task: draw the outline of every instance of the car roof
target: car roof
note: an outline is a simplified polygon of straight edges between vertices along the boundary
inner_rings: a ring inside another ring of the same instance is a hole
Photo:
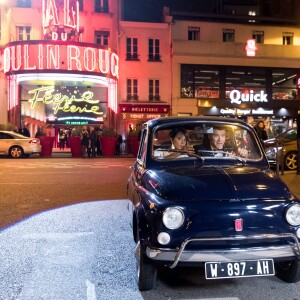
[[[4,133],[12,135],[19,138],[30,139],[30,138],[18,133],[14,132],[15,131],[0,130],[1,133]]]
[[[153,127],[160,125],[169,124],[171,124],[175,122],[183,123],[188,122],[217,122],[234,123],[240,125],[244,125],[249,126],[247,123],[239,119],[233,118],[229,118],[213,116],[201,116],[196,117],[166,117],[158,118],[150,120],[145,123],[144,122],[144,126]]]

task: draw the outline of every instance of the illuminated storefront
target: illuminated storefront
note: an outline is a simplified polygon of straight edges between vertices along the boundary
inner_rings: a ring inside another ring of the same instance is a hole
[[[158,104],[154,105],[144,104],[119,104],[119,112],[121,113],[122,123],[123,127],[130,129],[135,129],[139,130],[141,125],[145,122],[155,118],[165,117],[170,116],[170,105],[166,104]]]
[[[197,98],[198,115],[210,115],[242,118],[250,123],[255,122],[258,118],[262,118],[268,122],[281,122],[290,121],[292,124],[297,113],[300,97],[299,87],[297,84],[298,80],[299,69],[285,68],[242,67],[234,66],[219,66],[195,65],[181,64],[181,98]],[[287,124],[286,127],[291,126],[291,124]]]
[[[3,64],[2,68],[8,79],[9,91],[8,99],[10,114],[16,108],[21,110],[21,116],[38,120],[46,123],[75,125],[103,123],[104,119],[107,115],[107,108],[116,111],[117,104],[116,93],[118,74],[118,57],[115,52],[96,47],[93,43],[84,45],[76,43],[71,44],[63,42],[34,41],[30,42],[16,42],[7,44],[3,52]]]
[[[79,7],[77,1],[56,1],[44,0],[42,4],[42,12],[43,40],[37,40],[19,41],[7,43],[1,50],[1,70],[6,77],[7,84],[8,122],[22,126],[26,123],[31,124],[32,135],[38,126],[68,126],[92,124],[101,124],[112,121],[118,109],[117,104],[117,93],[119,74],[119,56],[111,47],[80,42],[83,29],[79,25]]]

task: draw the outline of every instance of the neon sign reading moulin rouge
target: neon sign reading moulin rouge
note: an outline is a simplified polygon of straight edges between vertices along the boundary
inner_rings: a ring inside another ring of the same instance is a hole
[[[231,103],[241,104],[243,102],[268,102],[267,96],[269,95],[265,94],[263,90],[260,91],[260,93],[254,93],[253,89],[252,91],[251,89],[249,93],[241,93],[240,91],[236,90],[232,90],[230,93],[230,97]]]
[[[18,43],[13,45],[8,44],[3,53],[3,60],[1,68],[3,69],[4,73],[15,71],[20,71],[24,70],[28,71],[39,70],[61,70],[90,72],[108,75],[115,78],[119,78],[119,58],[117,54],[110,50],[100,49],[91,45],[90,47],[85,47],[77,45],[57,45],[41,41],[39,44]]]
[[[42,102],[46,105],[52,105],[53,112],[56,116],[56,114],[61,111],[65,113],[92,113],[98,115],[103,115],[103,111],[99,111],[100,109],[99,104],[101,100],[96,100],[92,98],[94,94],[90,91],[86,91],[82,93],[80,98],[76,98],[75,94],[70,97],[61,93],[55,93],[55,86],[47,86],[28,91],[29,94],[33,94],[32,98],[28,100],[31,104],[31,108],[33,109],[37,102]],[[76,105],[80,103],[82,105]]]

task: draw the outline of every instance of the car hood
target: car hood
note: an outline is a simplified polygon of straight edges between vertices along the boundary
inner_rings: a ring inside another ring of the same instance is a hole
[[[194,168],[190,167],[184,168],[170,168],[162,170],[149,171],[144,175],[143,182],[147,190],[153,192],[166,200],[175,201],[204,200],[226,200],[230,201],[266,199],[287,199],[292,196],[288,188],[274,172],[268,169],[264,170],[252,167],[211,167]]]
[[[267,147],[275,147],[277,143],[278,142],[276,138],[270,138],[272,139],[268,139],[264,141],[263,142],[266,148]]]

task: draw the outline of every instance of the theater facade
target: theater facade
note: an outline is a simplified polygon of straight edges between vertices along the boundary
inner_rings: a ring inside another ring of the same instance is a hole
[[[108,44],[108,35],[114,33],[112,17],[104,11],[89,19],[90,25],[105,26],[105,30],[97,34],[101,42],[95,43],[89,36],[89,29],[84,26],[88,23],[88,19],[80,10],[79,1],[49,1],[34,2],[32,7],[23,8],[13,7],[6,13],[12,24],[19,19],[30,22],[31,26],[17,26],[18,37],[2,46],[1,51],[1,70],[2,84],[6,92],[6,100],[0,105],[6,107],[7,115],[7,122],[21,127],[27,124],[33,136],[38,127],[57,128],[64,127],[71,128],[78,125],[100,125],[106,122],[112,126],[118,109],[117,98],[119,74],[119,56],[116,50],[117,43],[112,39]],[[95,9],[86,3],[86,11]],[[111,9],[117,9],[111,1]],[[54,130],[50,130],[49,134],[57,134]],[[38,14],[41,9],[42,13]]]

